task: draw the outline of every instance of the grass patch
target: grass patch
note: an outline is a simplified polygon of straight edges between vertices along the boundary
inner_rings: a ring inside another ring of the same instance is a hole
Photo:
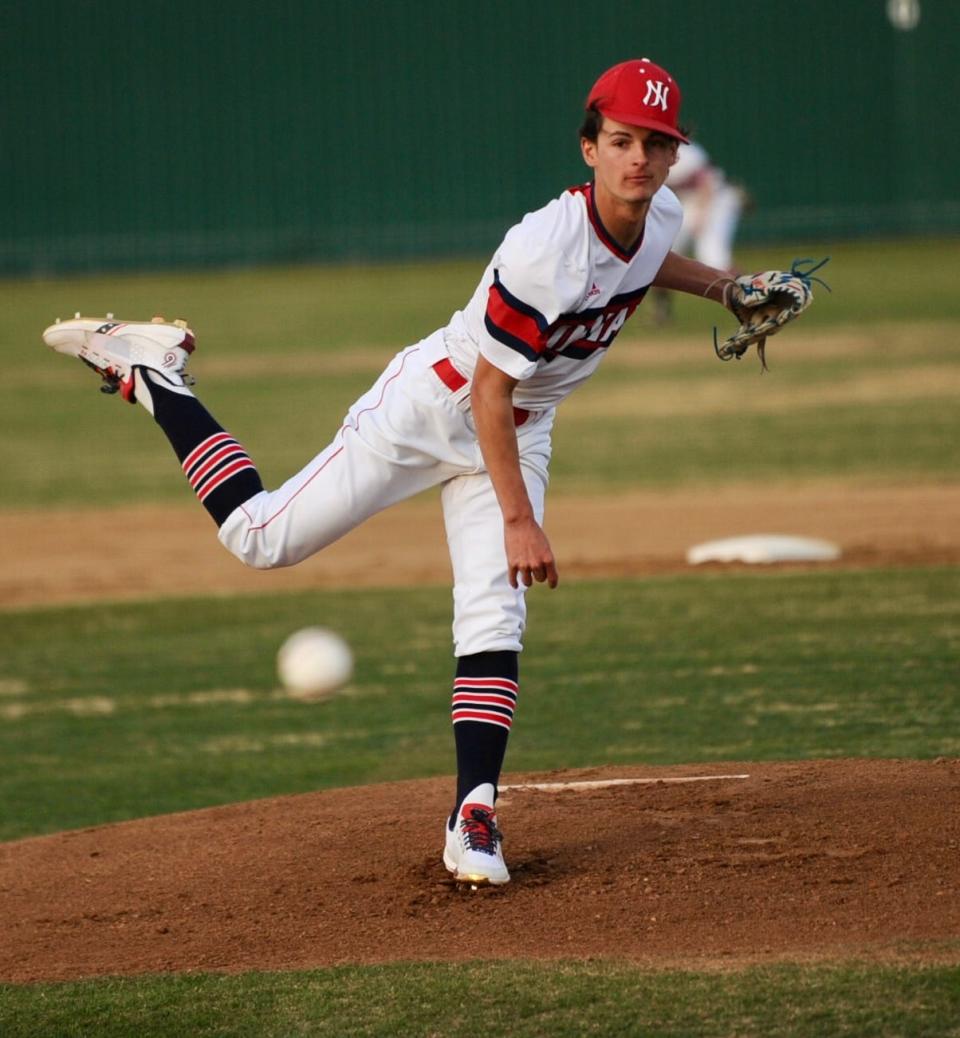
[[[947,1036],[960,1034],[960,968],[915,969],[857,966],[806,968],[783,966],[730,972],[648,971],[603,962],[563,963],[435,964],[340,968],[299,973],[222,976],[157,977],[22,987],[0,986],[0,1031],[8,1038],[47,1035],[72,1038],[94,1034],[101,1038],[135,1035],[288,1038],[299,1035],[384,1037],[440,1035],[474,1037],[478,1032],[522,1038],[636,1035],[652,1038],[712,1036],[819,1038],[825,1036]]]
[[[956,406],[956,386],[948,379],[935,380],[943,365],[930,365],[931,379],[911,394],[909,377],[916,377],[921,362],[904,357],[901,367],[888,373],[874,399],[859,399],[855,385],[838,375],[830,381],[758,375],[741,368],[672,375],[614,368],[603,370],[557,416],[551,472],[553,494],[621,488],[716,484],[731,481],[843,478],[874,481],[955,480],[960,455],[960,410]],[[60,508],[193,499],[163,435],[141,411],[96,393],[95,380],[69,368],[43,387],[44,408],[38,409],[31,394],[10,398],[5,415],[7,430],[0,453],[10,505]],[[250,450],[268,486],[277,486],[331,440],[349,403],[367,387],[369,375],[340,373],[310,381],[292,375],[218,380],[203,399]]]
[[[551,476],[556,488],[597,491],[619,486],[672,488],[681,485],[719,485],[730,482],[778,482],[829,477],[864,482],[937,480],[954,481],[958,470],[960,436],[960,412],[954,399],[947,397],[920,402],[907,400],[869,405],[840,404],[770,413],[736,413],[650,417],[642,413],[582,419],[561,412],[555,427]]]
[[[443,325],[470,297],[490,257],[476,256],[439,261],[370,265],[304,266],[65,277],[51,280],[0,279],[0,300],[5,314],[4,338],[28,351],[32,343],[42,353],[38,334],[57,316],[71,316],[77,308],[88,314],[114,312],[126,318],[157,313],[188,317],[212,352],[255,353],[275,345],[311,353],[360,345],[377,346],[394,351]],[[821,272],[833,291],[818,290],[816,304],[803,319],[805,326],[827,327],[845,323],[853,327],[880,321],[911,323],[960,320],[960,303],[953,273],[960,262],[960,238],[847,242],[830,249],[832,260]],[[745,271],[787,266],[796,257],[823,256],[822,246],[788,242],[740,250],[737,260]],[[656,334],[665,338],[700,332],[718,308],[678,294],[674,323]],[[635,336],[642,325],[642,312],[628,327]]]
[[[449,592],[445,587],[408,590],[357,590],[6,612],[0,636],[0,753],[7,765],[0,775],[0,839],[278,794],[454,772],[448,714],[452,662],[449,641]],[[633,763],[792,759],[840,756],[923,757],[960,754],[960,691],[955,680],[960,653],[960,614],[955,569],[922,569],[886,571],[715,575],[698,573],[638,582],[587,582],[534,592],[517,727],[507,762],[511,770]],[[358,663],[354,684],[347,692],[320,705],[299,704],[277,693],[274,655],[285,634],[309,622],[338,627],[355,647]]]
[[[636,484],[655,486],[751,479],[847,476],[885,480],[954,478],[960,439],[960,412],[955,406],[960,302],[951,277],[960,260],[960,241],[936,242],[862,243],[838,247],[827,271],[835,294],[822,293],[801,324],[771,345],[772,374],[761,379],[752,358],[743,365],[719,365],[712,356],[711,327],[725,316],[714,306],[691,297],[678,298],[673,324],[654,328],[640,308],[599,373],[559,413],[554,472],[555,492]],[[44,349],[39,333],[58,314],[115,312],[121,315],[186,314],[199,332],[201,347],[193,363],[205,403],[251,451],[269,484],[276,484],[299,468],[332,438],[346,409],[394,352],[440,326],[469,298],[485,262],[467,260],[372,267],[314,267],[0,282],[6,348],[17,351],[19,378],[0,387],[5,433],[0,451],[9,507],[67,507],[188,498],[161,434],[140,413],[97,394],[95,376]],[[810,254],[801,244],[743,253],[745,267],[787,264],[793,256]],[[865,374],[884,373],[884,385],[863,391]],[[43,407],[22,386],[40,387]]]

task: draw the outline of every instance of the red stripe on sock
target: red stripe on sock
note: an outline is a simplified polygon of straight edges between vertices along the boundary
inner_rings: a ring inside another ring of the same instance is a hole
[[[452,714],[453,723],[455,724],[459,721],[470,720],[485,723],[495,724],[508,730],[511,729],[512,719],[504,715],[483,712],[479,711],[459,710],[454,710]]]
[[[229,434],[225,432],[220,432],[209,437],[192,450],[181,464],[185,473],[207,451],[217,445],[227,440],[235,442],[233,437]]]
[[[248,469],[254,469],[255,467],[249,458],[245,457],[227,467],[217,474],[203,490],[197,493],[199,499],[202,503],[210,493],[231,477],[241,471]]]
[[[518,683],[510,679],[495,677],[480,678],[478,677],[456,677],[454,680],[454,685],[473,685],[478,687],[485,686],[494,686],[516,690],[518,689]]]
[[[490,690],[506,692],[517,696],[519,688],[518,684],[508,679],[492,678],[456,678],[453,684],[454,690],[474,688],[480,690]]]
[[[187,476],[192,487],[197,491],[205,476],[218,464],[233,456],[242,457],[249,457],[239,444],[232,442],[219,449],[210,457],[193,473]]]
[[[461,692],[453,694],[452,701],[454,704],[471,702],[476,703],[487,703],[499,705],[510,708],[512,711],[516,705],[516,701],[505,696],[498,696],[494,694],[482,694],[478,693],[472,694],[465,692]]]

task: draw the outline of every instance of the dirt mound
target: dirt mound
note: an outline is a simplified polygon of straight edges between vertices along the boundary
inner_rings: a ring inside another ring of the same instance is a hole
[[[182,506],[134,506],[109,510],[7,512],[0,514],[0,609],[110,598],[243,593],[348,586],[413,586],[450,581],[449,569],[439,503],[428,495],[386,511],[301,566],[265,573],[245,569],[218,544],[208,517],[189,500]],[[750,533],[790,533],[833,540],[843,551],[840,566],[960,563],[960,484],[893,487],[856,487],[827,483],[795,486],[751,486],[628,492],[571,498],[558,495],[549,501],[546,525],[563,577],[633,576],[686,569],[685,549],[702,541]],[[603,537],[584,537],[584,530],[603,530]]]
[[[660,966],[847,957],[910,957],[960,961],[960,813],[960,761],[843,761],[602,769],[510,777],[508,783],[606,782],[627,777],[649,781],[561,790],[506,789],[498,807],[513,881],[505,888],[473,892],[455,889],[440,862],[441,819],[450,806],[451,781],[432,779],[271,799],[0,844],[0,980],[17,982],[150,972],[238,971],[394,961],[607,956]],[[707,781],[675,782],[692,776],[711,776]]]

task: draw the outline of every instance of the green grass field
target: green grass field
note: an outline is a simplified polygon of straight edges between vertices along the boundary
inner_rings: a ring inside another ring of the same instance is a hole
[[[449,589],[424,587],[71,607],[6,610],[0,632],[0,840],[288,792],[451,773]],[[535,590],[511,770],[614,764],[811,758],[960,756],[960,598],[955,567],[885,570],[683,575]],[[761,376],[754,360],[721,366],[711,355],[714,306],[681,299],[674,324],[661,330],[636,317],[599,375],[563,411],[557,427],[552,492],[830,480],[843,484],[956,482],[960,454],[960,298],[955,287],[960,241],[844,244],[824,272],[831,285],[800,324],[769,344],[770,373]],[[38,335],[47,322],[74,311],[189,316],[201,340],[194,366],[207,405],[249,446],[269,482],[283,477],[332,435],[344,410],[392,352],[442,324],[470,293],[483,263],[463,261],[402,267],[268,270],[0,283],[5,352],[21,377],[0,386],[2,509],[100,508],[120,503],[180,501],[195,506],[155,428],[134,409],[98,395],[94,377],[44,349]],[[642,971],[621,963],[408,965],[224,977],[192,976],[0,987],[0,1035],[476,1035],[959,1035],[960,971],[954,967],[794,966],[714,973]],[[297,704],[277,693],[272,658],[283,635],[307,622],[336,625],[359,648],[356,678],[347,693],[322,705]],[[747,267],[779,265],[824,251],[800,244],[742,257]],[[585,735],[584,702],[595,721]]]
[[[847,965],[837,968],[772,967],[731,973],[645,972],[609,962],[536,964],[507,963],[343,968],[301,973],[174,977],[0,989],[0,1015],[6,1038],[67,1038],[149,1036],[156,1038],[235,1036],[239,1038],[295,1038],[301,1036],[392,1038],[399,1036],[470,1036],[478,1033],[515,1038],[612,1038],[710,1038],[723,1034],[744,1038],[822,1038],[826,1036],[928,1038],[960,1035],[960,970],[953,968],[904,969]]]
[[[366,590],[180,601],[6,613],[0,633],[0,800],[5,806],[0,839],[282,793],[452,773],[452,749],[447,712],[450,676],[449,591],[439,587],[414,590]],[[853,572],[676,576],[630,582],[585,582],[553,592],[537,588],[523,667],[523,696],[508,766],[517,771],[633,762],[666,763],[859,756],[924,758],[960,754],[960,601],[954,569],[924,568]],[[274,655],[285,634],[307,621],[336,626],[359,651],[356,679],[349,693],[318,705],[294,702],[278,693]]]
[[[554,494],[636,485],[663,486],[778,479],[937,480],[953,478],[960,456],[960,369],[955,358],[960,309],[953,273],[960,264],[960,241],[857,245],[838,248],[825,271],[834,293],[820,292],[810,313],[769,346],[771,372],[761,377],[755,359],[721,365],[712,355],[712,322],[725,315],[713,304],[680,297],[674,323],[662,329],[646,324],[641,310],[616,343],[600,373],[561,410],[555,434]],[[5,355],[17,350],[18,376],[0,386],[5,432],[0,448],[4,507],[72,507],[147,500],[188,500],[188,494],[157,441],[157,431],[142,416],[97,392],[97,378],[45,349],[39,334],[57,316],[111,311],[123,316],[184,314],[193,322],[200,344],[192,365],[206,406],[250,449],[269,484],[281,481],[330,440],[352,400],[367,387],[392,353],[440,326],[467,299],[483,266],[477,260],[393,268],[319,268],[1,283]],[[746,265],[819,252],[789,245],[766,255],[744,255]],[[42,388],[43,408],[25,387]]]

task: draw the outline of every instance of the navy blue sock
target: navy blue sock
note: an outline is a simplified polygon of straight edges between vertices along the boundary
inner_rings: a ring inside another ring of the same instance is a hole
[[[457,809],[461,805],[466,795],[479,785],[490,782],[496,790],[504,758],[518,694],[518,653],[513,651],[489,651],[458,658],[454,684],[452,709],[457,761]]]
[[[155,420],[167,436],[195,493],[219,527],[238,506],[264,489],[258,471],[242,446],[220,426],[196,397],[167,389],[155,379],[151,379],[149,389],[153,404]]]

